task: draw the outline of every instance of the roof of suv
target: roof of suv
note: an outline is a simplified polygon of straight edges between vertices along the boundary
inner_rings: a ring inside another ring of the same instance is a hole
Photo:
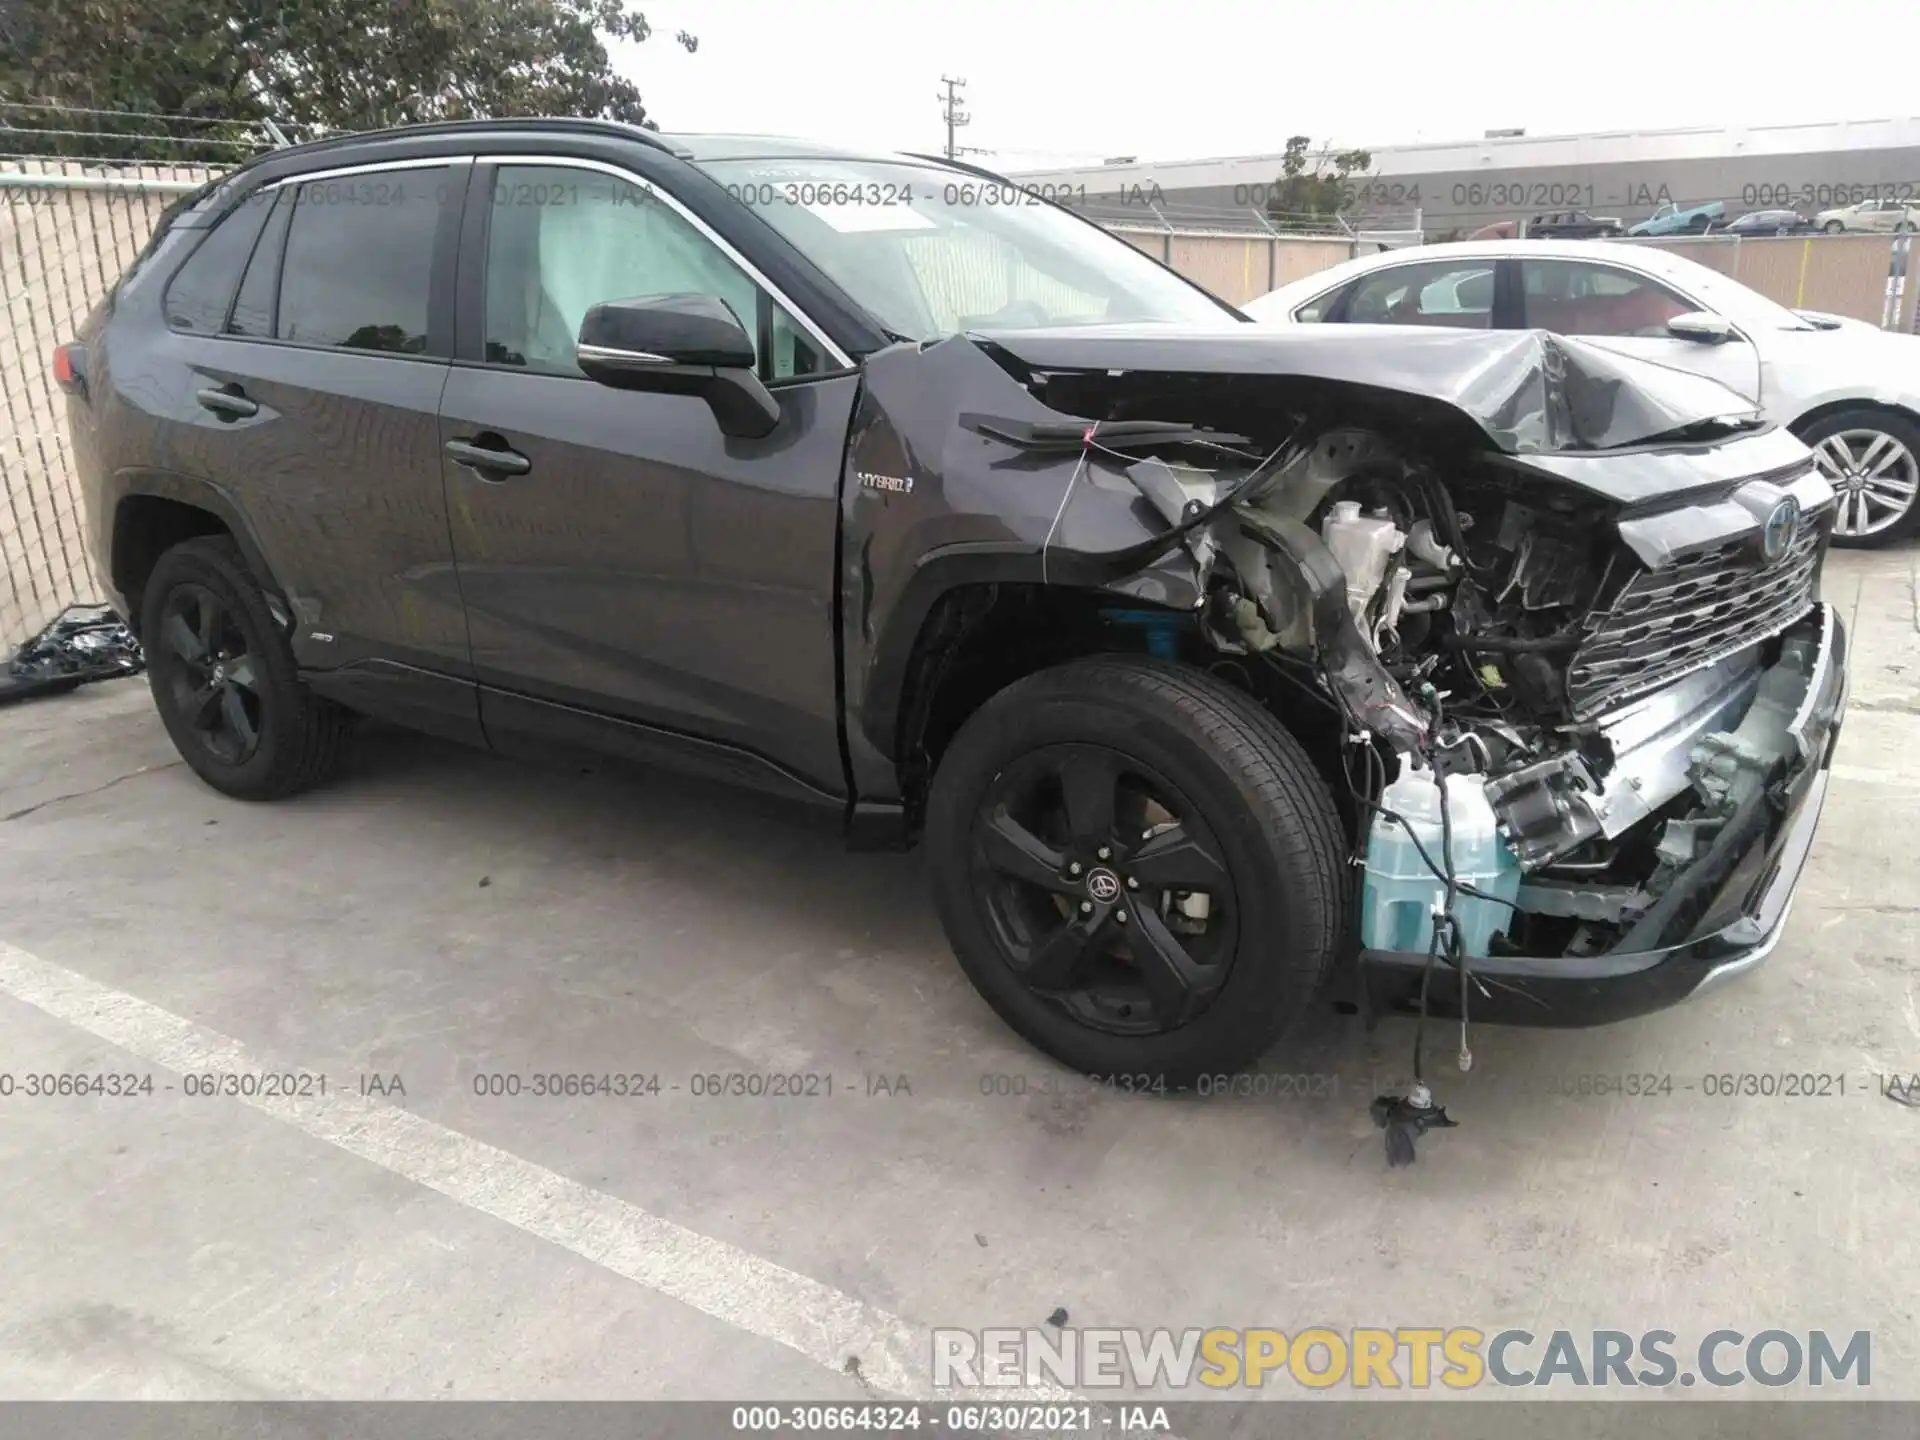
[[[576,117],[517,117],[434,122],[375,130],[344,132],[261,154],[255,162],[350,148],[376,142],[466,134],[483,135],[517,132],[585,133],[617,136],[670,152],[690,162],[772,158],[794,158],[880,161],[929,158],[858,150],[788,137],[731,134],[665,133],[621,121]]]
[[[897,161],[908,157],[890,152],[857,150],[790,137],[724,134],[674,133],[660,136],[674,146],[679,153],[696,163],[710,161],[771,158],[798,158],[870,161]]]

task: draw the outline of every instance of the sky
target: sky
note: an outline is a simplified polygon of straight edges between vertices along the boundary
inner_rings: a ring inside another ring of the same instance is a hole
[[[615,66],[636,81],[662,129],[785,134],[868,148],[938,152],[943,145],[941,75],[965,78],[964,107],[973,117],[958,141],[993,151],[978,162],[1000,171],[1091,164],[1112,156],[1164,159],[1278,152],[1291,133],[1353,146],[1474,139],[1490,128],[1525,127],[1529,134],[1878,118],[1916,112],[1920,93],[1866,82],[1867,72],[1818,57],[1912,50],[1913,9],[1898,0],[1821,0],[1817,36],[1803,30],[1802,7],[1665,0],[1612,0],[1604,6],[1498,0],[1372,0],[1308,5],[1257,0],[968,0],[939,6],[828,0],[635,0],[656,31],[645,44],[616,46]],[[700,39],[691,55],[670,38],[682,28]]]

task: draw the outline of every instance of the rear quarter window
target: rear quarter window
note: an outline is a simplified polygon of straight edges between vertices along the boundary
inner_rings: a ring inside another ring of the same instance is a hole
[[[224,325],[243,272],[272,206],[250,198],[220,220],[203,238],[174,275],[165,292],[164,307],[167,323],[175,329],[199,333],[218,333]]]
[[[281,261],[293,199],[291,189],[276,191],[277,202],[269,208],[270,218],[263,233],[257,242],[233,305],[227,328],[228,334],[267,339],[273,332],[275,300],[280,279]]]

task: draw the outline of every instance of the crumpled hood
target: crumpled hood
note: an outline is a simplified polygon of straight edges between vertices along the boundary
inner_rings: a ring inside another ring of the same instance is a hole
[[[1753,402],[1713,380],[1540,330],[1488,331],[1354,325],[1273,328],[1251,325],[1199,328],[1145,324],[970,332],[970,339],[1000,348],[1032,369],[1305,376],[1433,397],[1469,414],[1501,452],[1518,455],[1590,452],[1640,444],[1701,422],[1757,415]]]

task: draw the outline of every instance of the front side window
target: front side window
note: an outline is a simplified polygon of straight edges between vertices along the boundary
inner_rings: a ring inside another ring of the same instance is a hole
[[[769,351],[759,327],[760,288],[721,248],[650,187],[602,172],[566,166],[502,165],[496,173],[488,231],[485,313],[485,358],[491,362],[553,373],[580,374],[575,357],[576,335],[587,310],[597,303],[652,295],[703,294],[721,299],[753,339],[762,374],[775,380],[824,370],[818,347],[781,307],[773,304]]]
[[[167,323],[175,329],[200,333],[219,333],[224,325],[240,279],[270,210],[271,194],[250,196],[206,234],[167,286],[164,305]]]
[[[1172,322],[1213,327],[1243,323],[1230,311],[1129,244],[1014,184],[909,162],[798,156],[696,161],[730,196],[752,208],[894,336],[920,341],[975,328],[1044,328],[1093,324]]]
[[[1485,259],[1402,264],[1365,276],[1354,286],[1343,317],[1349,323],[1418,325],[1476,329],[1491,329],[1494,288],[1494,261]]]
[[[444,207],[458,200],[446,167],[368,172],[302,183],[295,196],[285,252],[275,334],[279,339],[312,345],[407,354],[425,354],[435,239]]]
[[[1524,259],[1520,260],[1526,326],[1574,336],[1657,337],[1665,335],[1668,320],[1699,308],[1649,277],[1608,266],[1584,261]]]

